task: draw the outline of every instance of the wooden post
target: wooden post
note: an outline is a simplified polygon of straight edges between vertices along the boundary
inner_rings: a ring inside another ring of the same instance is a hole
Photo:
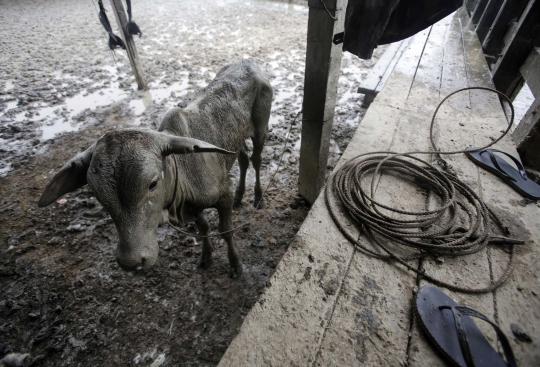
[[[521,67],[520,72],[527,84],[535,98],[540,97],[540,47],[535,47],[531,52]]]
[[[308,0],[309,12],[305,72],[302,127],[300,155],[299,192],[308,202],[314,202],[325,181],[330,137],[333,122],[338,80],[341,64],[342,44],[334,45],[332,41],[335,34],[343,31],[344,25],[344,18],[347,0],[322,0]],[[332,19],[331,15],[337,19]]]
[[[540,142],[540,97],[537,97],[513,133],[512,136],[517,146],[517,149],[523,162],[526,166],[534,169],[540,171],[540,156],[539,152]]]
[[[121,31],[126,47],[127,54],[133,71],[136,79],[139,90],[147,90],[148,88],[145,80],[143,71],[139,61],[137,50],[132,35],[128,33],[127,28],[127,18],[125,10],[121,0],[110,0],[111,5],[117,21],[117,23]]]
[[[532,51],[527,59],[520,69],[520,71],[535,98],[535,100],[515,129],[512,136],[516,144],[522,160],[525,165],[536,170],[540,171],[540,86],[540,48],[537,47]]]

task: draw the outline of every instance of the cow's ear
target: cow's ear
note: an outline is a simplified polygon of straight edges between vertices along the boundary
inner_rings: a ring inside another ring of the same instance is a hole
[[[188,137],[180,137],[158,132],[159,145],[163,156],[171,154],[179,154],[196,153],[213,152],[225,154],[236,154],[236,153],[216,146],[204,141]]]
[[[87,183],[86,174],[96,145],[94,144],[86,150],[78,154],[67,162],[55,175],[47,185],[38,202],[38,206],[41,207],[47,206],[66,193],[71,192],[83,186]]]

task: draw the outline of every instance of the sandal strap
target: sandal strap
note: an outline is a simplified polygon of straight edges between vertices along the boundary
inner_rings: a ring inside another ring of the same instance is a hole
[[[446,309],[450,310],[452,313],[457,332],[459,342],[466,363],[468,367],[474,367],[475,365],[467,338],[467,334],[463,326],[462,319],[463,316],[469,316],[478,318],[488,323],[494,328],[504,353],[508,367],[517,367],[515,358],[509,342],[506,336],[499,326],[493,322],[487,317],[481,313],[469,307],[457,305],[458,306],[445,306],[447,305],[438,307],[442,310]]]
[[[492,148],[484,151],[488,152],[491,160],[492,162],[499,171],[509,178],[514,179],[512,178],[503,171],[499,164],[497,156],[493,153],[499,153],[504,155],[510,159],[516,166],[520,175],[525,179],[527,176],[524,167],[520,161],[518,159],[511,155],[506,152]]]

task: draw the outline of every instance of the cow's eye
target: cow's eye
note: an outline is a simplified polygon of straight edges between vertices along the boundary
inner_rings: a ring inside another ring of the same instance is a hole
[[[158,181],[156,180],[154,180],[154,182],[153,180],[149,186],[149,190],[150,192],[154,191],[157,187],[157,185]]]

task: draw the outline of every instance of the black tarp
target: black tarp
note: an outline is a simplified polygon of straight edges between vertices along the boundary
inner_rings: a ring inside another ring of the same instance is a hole
[[[411,36],[435,23],[458,9],[462,4],[464,0],[349,0],[346,11],[343,41],[343,50],[350,52],[365,60],[371,58],[374,49],[379,45],[395,42]]]

